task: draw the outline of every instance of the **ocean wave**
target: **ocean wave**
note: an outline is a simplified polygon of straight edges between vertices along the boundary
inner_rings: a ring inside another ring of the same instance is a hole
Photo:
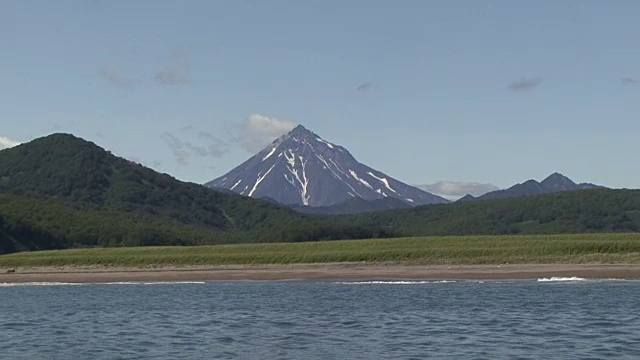
[[[587,281],[587,279],[573,276],[574,277],[558,277],[542,278],[538,278],[537,281],[540,282],[570,282],[583,281]]]
[[[342,282],[338,282],[335,284],[346,285],[408,285],[431,284],[454,283],[457,281],[445,280],[439,280],[437,281],[358,281]]]
[[[194,284],[205,284],[205,282],[203,281],[165,281],[145,282],[141,282],[133,281],[131,282],[116,282],[102,283],[100,284],[111,285],[173,285]]]

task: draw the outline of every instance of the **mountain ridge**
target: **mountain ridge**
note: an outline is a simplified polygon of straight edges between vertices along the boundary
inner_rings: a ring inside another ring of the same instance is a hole
[[[506,189],[492,191],[477,197],[475,197],[469,194],[458,200],[458,202],[473,201],[492,199],[500,199],[547,194],[557,192],[583,190],[590,189],[605,188],[605,187],[589,183],[576,183],[572,180],[559,172],[555,172],[539,182],[533,179],[527,180],[521,183],[516,184]]]

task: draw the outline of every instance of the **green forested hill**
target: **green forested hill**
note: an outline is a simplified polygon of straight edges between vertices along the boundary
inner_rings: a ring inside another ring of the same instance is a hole
[[[161,174],[137,164],[115,156],[92,143],[67,134],[55,134],[0,152],[0,192],[35,197],[59,199],[73,203],[80,207],[130,211],[168,217],[189,223],[202,223],[222,230],[234,226],[217,205],[227,200],[228,195],[210,191],[198,185],[178,181],[166,174]]]
[[[492,234],[538,234],[596,232],[640,231],[640,190],[591,189],[518,198],[457,203],[446,205],[433,205],[414,208],[358,215],[348,218],[354,223],[364,226],[374,227],[379,226],[389,232],[406,236]]]
[[[374,230],[358,228],[342,221],[328,220],[303,215],[281,206],[264,201],[211,190],[197,184],[183,182],[113,155],[92,143],[67,134],[55,134],[0,152],[0,217],[5,228],[0,233],[5,248],[26,249],[39,249],[75,246],[102,246],[172,244],[199,244],[233,242],[295,241],[378,236]]]

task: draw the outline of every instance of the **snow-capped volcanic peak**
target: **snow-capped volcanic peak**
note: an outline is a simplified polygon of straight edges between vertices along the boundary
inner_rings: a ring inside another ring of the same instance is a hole
[[[448,202],[444,199],[398,181],[381,172],[360,163],[344,148],[323,139],[300,125],[276,140],[264,149],[225,175],[206,184],[210,187],[228,189],[243,195],[261,198],[270,198],[281,203],[314,206],[327,206],[343,202],[355,196],[368,200],[392,197],[400,199],[412,205]]]

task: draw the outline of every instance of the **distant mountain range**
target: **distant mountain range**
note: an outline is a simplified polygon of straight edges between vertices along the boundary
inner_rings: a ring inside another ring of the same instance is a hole
[[[375,199],[348,196],[347,201],[326,206],[291,205],[297,212],[279,204],[273,198],[255,199],[227,190],[216,191],[197,184],[182,182],[133,162],[118,157],[90,142],[68,134],[55,134],[0,151],[0,254],[21,251],[83,247],[217,244],[221,243],[310,241],[336,239],[438,235],[457,235],[640,231],[640,190],[588,189],[596,185],[576,184],[560,174],[554,174],[540,183],[526,182],[527,186],[515,186],[511,189],[539,189],[514,192],[518,198],[478,202],[413,206],[403,197],[385,196]],[[351,164],[346,168],[330,166],[331,170],[357,174],[352,179],[363,179],[361,173],[371,172],[373,177],[387,180],[368,183],[373,189],[405,195],[407,190],[387,176],[372,169]],[[309,140],[299,141],[303,150],[287,148],[262,154],[264,160],[271,156],[296,157],[296,165],[311,156],[325,157],[320,153],[309,153]],[[299,167],[291,165],[288,175],[305,178],[306,164]],[[539,193],[543,190],[555,193],[525,198],[520,196]],[[299,212],[312,212],[327,216],[309,215]],[[271,172],[276,171],[277,164],[270,164]],[[573,189],[587,189],[582,191],[564,191]]]
[[[567,177],[557,172],[552,174],[540,182],[532,179],[526,181],[515,185],[507,189],[489,192],[479,197],[475,197],[471,195],[466,195],[457,201],[461,202],[482,200],[493,199],[501,199],[528,196],[545,194],[564,191],[571,191],[588,189],[605,188],[601,186],[588,183],[576,183]]]
[[[327,141],[300,125],[295,128],[226,174],[205,184],[205,186],[230,190],[242,195],[257,198],[270,198],[279,203],[292,206],[325,207],[343,203],[359,198],[367,201],[393,198],[411,206],[430,204],[449,203],[450,201],[401,182],[382,172],[359,162],[343,147]]]
[[[492,199],[501,199],[546,194],[556,192],[600,188],[601,186],[588,183],[576,183],[560,173],[554,173],[541,181],[529,180],[500,191],[492,184],[442,182],[416,187],[405,184],[380,171],[358,162],[347,149],[324,139],[300,125],[226,174],[204,185],[208,187],[230,191],[246,196],[265,199],[288,206],[299,212],[322,214],[341,214],[370,212],[411,207],[430,204],[443,204],[451,202],[445,198],[424,190],[456,191],[459,197],[467,189],[484,193],[480,196],[466,195],[457,201],[462,202]]]

